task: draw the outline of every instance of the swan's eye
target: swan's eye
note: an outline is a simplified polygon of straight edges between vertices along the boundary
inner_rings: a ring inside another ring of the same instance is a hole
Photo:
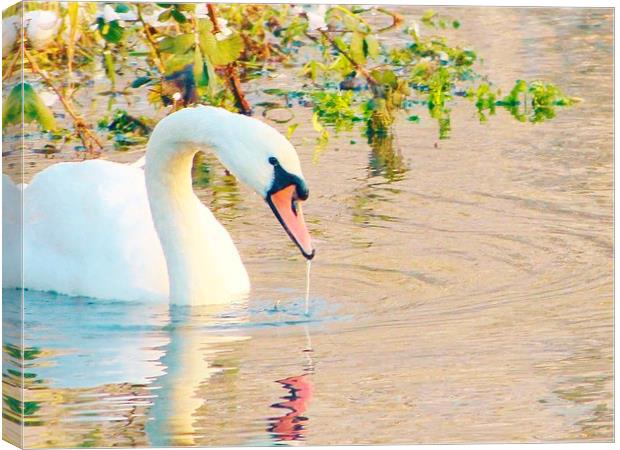
[[[279,165],[277,158],[272,156],[268,160],[271,165],[275,166]]]

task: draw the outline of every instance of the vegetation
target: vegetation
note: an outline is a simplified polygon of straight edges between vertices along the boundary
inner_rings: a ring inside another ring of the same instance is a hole
[[[35,122],[53,137],[77,137],[92,156],[102,149],[101,132],[119,149],[144,142],[155,119],[131,110],[131,103],[122,109],[115,106],[119,97],[143,94],[158,112],[167,113],[192,104],[211,104],[249,115],[260,106],[267,117],[277,109],[311,108],[319,147],[326,146],[331,133],[358,128],[381,156],[391,141],[391,130],[395,120],[406,120],[412,127],[424,120],[436,121],[439,140],[451,137],[451,110],[458,101],[472,106],[482,123],[503,107],[518,121],[536,123],[554,118],[557,109],[576,102],[552,84],[539,80],[518,80],[506,95],[480,72],[480,61],[475,50],[449,43],[444,35],[446,29],[459,30],[459,20],[429,11],[410,25],[397,13],[381,7],[312,6],[220,4],[26,3],[23,7],[33,21],[26,20],[23,47],[27,83],[14,85],[3,110],[3,127],[20,122],[23,107],[26,122]],[[94,74],[103,72],[110,83],[108,113],[103,117],[86,120],[77,101],[79,90],[92,83]],[[284,89],[263,89],[259,99],[250,100],[245,89],[253,80],[277,75],[283,71],[297,71],[305,84]],[[69,129],[61,128],[38,91],[53,91],[73,126]],[[18,32],[2,62],[5,80],[18,69],[21,43]],[[46,40],[27,24],[43,18],[44,11],[51,32]],[[275,121],[289,122],[288,135],[296,131],[293,112]],[[9,21],[18,13],[17,6],[4,12],[5,26],[17,26]]]

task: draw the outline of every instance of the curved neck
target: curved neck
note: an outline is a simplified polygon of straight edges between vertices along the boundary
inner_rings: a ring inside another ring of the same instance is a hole
[[[193,192],[191,173],[194,155],[199,151],[208,148],[217,151],[218,147],[214,145],[203,136],[196,136],[196,121],[178,120],[184,116],[177,113],[161,121],[153,132],[148,144],[145,167],[145,181],[154,225],[159,237],[167,264],[170,290],[170,302],[177,304],[197,304],[220,303],[230,301],[232,297],[248,290],[247,274],[229,235]]]
[[[154,225],[160,240],[167,264],[170,290],[170,300],[174,303],[193,303],[192,298],[195,298],[199,287],[195,281],[200,278],[199,256],[193,252],[195,237],[201,234],[198,225],[200,221],[199,205],[192,188],[191,171],[194,155],[198,151],[188,148],[162,158],[167,152],[161,151],[157,145],[149,143],[145,168],[145,178],[149,202]],[[161,157],[148,157],[154,154]]]

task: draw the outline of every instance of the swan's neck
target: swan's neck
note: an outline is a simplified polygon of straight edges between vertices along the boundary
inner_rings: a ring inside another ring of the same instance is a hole
[[[208,271],[209,261],[201,260],[200,248],[204,247],[205,230],[201,229],[201,211],[203,207],[195,195],[192,188],[191,170],[196,149],[186,145],[185,147],[178,145],[173,149],[161,149],[158,144],[149,143],[145,170],[145,177],[152,217],[167,262],[170,290],[170,300],[174,303],[195,303],[208,287],[203,282],[205,272]]]
[[[181,110],[161,120],[152,132],[146,153],[145,176],[147,190],[154,225],[159,237],[167,264],[170,289],[170,302],[177,304],[201,304],[226,303],[249,292],[249,279],[236,248],[228,233],[196,196],[193,191],[191,173],[194,155],[200,150],[210,150],[230,169],[238,168],[239,162],[248,163],[235,146],[235,134],[239,127],[233,119],[236,116],[218,108],[198,107]],[[245,170],[233,170],[237,176],[249,172]]]

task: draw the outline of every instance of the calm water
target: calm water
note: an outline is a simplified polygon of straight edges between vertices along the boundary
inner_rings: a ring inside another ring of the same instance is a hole
[[[309,316],[304,315],[305,264],[262,201],[214,166],[212,184],[198,192],[234,236],[254,284],[246,304],[200,310],[89,300],[36,292],[25,292],[27,416],[26,445],[33,447],[109,446],[346,444],[578,440],[609,441],[613,438],[612,175],[612,14],[611,10],[453,9],[443,11],[461,20],[461,30],[448,34],[478,50],[484,58],[483,72],[508,90],[515,79],[544,78],[584,101],[546,124],[519,124],[502,110],[486,124],[479,124],[470,104],[454,107],[452,139],[437,142],[437,126],[423,115],[421,124],[399,121],[392,142],[371,149],[355,131],[332,138],[327,149],[317,156],[308,109],[294,108],[299,128],[293,136],[312,194],[304,210],[318,250],[312,270]],[[19,371],[6,343],[19,344],[16,330],[5,327],[5,396]],[[255,81],[249,88],[255,100],[263,88],[298,83],[293,69],[276,79]],[[50,160],[32,152],[26,169],[33,173],[51,163],[73,157],[69,150]],[[5,290],[5,315],[18,311],[19,292]],[[143,149],[125,153],[110,151],[104,157],[122,162],[139,158]],[[407,16],[419,17],[423,9],[409,9]],[[106,108],[105,97],[95,107]]]

